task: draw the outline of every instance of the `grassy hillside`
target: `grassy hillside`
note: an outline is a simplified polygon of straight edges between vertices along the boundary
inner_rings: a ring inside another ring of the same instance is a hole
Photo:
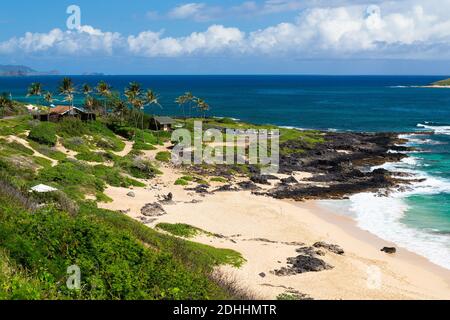
[[[141,188],[145,186],[140,179],[152,179],[161,174],[159,166],[169,160],[169,152],[158,152],[155,161],[146,160],[141,150],[153,150],[171,137],[167,133],[136,129],[102,120],[86,123],[69,119],[56,123],[45,123],[34,121],[28,115],[0,120],[0,299],[223,299],[248,297],[213,272],[215,266],[226,264],[240,266],[244,261],[240,254],[231,250],[219,249],[185,240],[199,233],[208,233],[192,226],[160,224],[155,231],[121,213],[99,209],[96,203],[112,201],[103,193],[108,186]],[[304,148],[311,148],[324,140],[320,132],[281,129],[282,154],[290,152],[283,146],[284,142],[293,140],[301,142]],[[204,128],[270,129],[274,126],[257,126],[226,119],[204,119]],[[82,275],[82,288],[78,291],[71,291],[66,288],[67,268],[73,265],[80,266]],[[28,193],[31,187],[41,183],[58,188],[57,192],[41,195]],[[186,175],[176,182],[185,185],[195,182],[206,183],[207,177]],[[133,149],[127,155],[122,155],[127,140],[134,140]],[[185,126],[192,130],[194,119],[188,119]],[[225,181],[217,175],[216,181]]]
[[[122,158],[114,153],[123,150],[124,142],[101,121],[83,124],[73,119],[59,123],[36,123],[27,116],[0,121],[0,299],[216,299],[237,298],[223,283],[219,284],[211,274],[216,265],[227,264],[238,266],[243,263],[242,255],[231,250],[218,249],[157,232],[120,213],[99,209],[95,201],[87,200],[88,195],[95,196],[98,201],[109,201],[102,192],[109,185],[143,187],[142,183],[130,177],[153,177],[158,174],[157,164],[142,160],[138,149]],[[81,267],[82,290],[71,291],[66,288],[67,268],[72,265]],[[35,195],[28,192],[29,188],[39,183],[43,183],[57,187],[60,191],[47,195]],[[160,142],[161,137],[155,137],[151,131],[144,131],[140,139],[143,144],[151,146]],[[68,153],[57,150],[55,146],[61,144],[78,156],[69,158]]]

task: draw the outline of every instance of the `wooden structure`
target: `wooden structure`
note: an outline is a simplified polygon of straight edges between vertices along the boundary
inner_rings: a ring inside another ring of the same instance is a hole
[[[35,119],[39,119],[41,121],[47,121],[56,122],[66,118],[72,117],[73,118],[77,118],[83,121],[87,121],[96,120],[96,114],[87,112],[77,107],[65,106],[57,106],[54,108],[50,109],[48,113],[38,114],[34,116]]]
[[[175,120],[169,117],[160,117],[154,116],[150,121],[149,125],[150,129],[158,131],[172,131],[173,127],[176,122]]]

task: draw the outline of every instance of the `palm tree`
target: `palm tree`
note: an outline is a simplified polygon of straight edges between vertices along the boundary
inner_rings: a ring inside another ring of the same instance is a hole
[[[95,101],[93,97],[89,95],[86,95],[85,97],[84,104],[86,108],[89,112],[89,120],[92,120],[92,114],[94,111],[94,107]]]
[[[96,89],[97,93],[103,98],[104,102],[104,113],[106,116],[107,112],[107,108],[106,104],[107,102],[107,98],[111,96],[111,89],[112,89],[110,85],[104,81],[100,81],[97,86]]]
[[[203,118],[206,118],[206,112],[210,110],[210,106],[209,105],[205,100],[198,98],[196,100],[196,106],[203,114]]]
[[[191,92],[187,92],[186,94],[185,92],[185,98],[189,106],[189,117],[193,116],[192,115],[192,110],[194,103],[195,105],[195,100],[197,99]]]
[[[45,92],[44,96],[44,100],[47,102],[49,106],[53,103],[54,100],[53,95],[51,92],[47,91],[48,92]]]
[[[0,116],[3,117],[4,117],[5,114],[7,109],[11,109],[13,105],[13,103],[11,99],[9,97],[7,93],[2,93],[0,96],[0,108],[1,112]]]
[[[76,91],[75,87],[71,78],[65,77],[60,84],[58,91],[59,93],[60,94],[65,96],[65,101],[70,103],[72,109],[74,106],[74,96],[76,92]]]
[[[118,116],[119,114],[120,125],[122,125],[123,124],[124,116],[127,112],[129,110],[126,102],[123,100],[119,98],[119,99],[115,101],[114,106],[114,111]]]
[[[82,88],[82,91],[85,96],[84,105],[89,112],[89,120],[92,120],[92,115],[95,101],[94,100],[92,96],[90,95],[93,91],[92,87],[88,84],[84,84]]]
[[[144,104],[144,103],[141,98],[141,86],[138,82],[133,82],[129,84],[129,85],[125,90],[125,97],[127,98],[127,102],[130,104],[133,109],[135,124],[136,130],[138,126],[138,117]]]
[[[159,102],[159,97],[153,90],[149,89],[145,92],[144,97],[144,106],[149,106],[156,105],[162,108],[161,104]],[[143,127],[143,116],[142,118],[142,129]],[[155,120],[155,125],[156,123],[156,118]]]
[[[88,95],[90,95],[93,91],[92,87],[88,84],[84,84],[82,88],[82,90],[83,94],[87,96]]]
[[[181,107],[183,111],[183,116],[186,123],[186,113],[185,106],[187,102],[185,95],[181,95],[183,96],[179,96],[175,101],[175,103],[176,103]]]
[[[38,97],[37,98],[36,103],[38,106],[40,98],[42,95],[43,91],[43,87],[41,83],[37,82],[35,82],[30,85],[28,89],[27,97],[34,96]]]

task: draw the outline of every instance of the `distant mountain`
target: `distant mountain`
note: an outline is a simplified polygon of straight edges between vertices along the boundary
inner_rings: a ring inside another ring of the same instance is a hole
[[[94,72],[85,72],[81,75],[86,76],[102,76],[106,75],[104,73]]]
[[[0,65],[0,76],[22,76],[43,75],[53,75],[58,74],[58,71],[42,72],[37,71],[29,67],[21,65]]]

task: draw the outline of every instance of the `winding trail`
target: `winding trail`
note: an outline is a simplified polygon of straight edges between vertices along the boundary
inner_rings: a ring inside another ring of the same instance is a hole
[[[123,157],[127,156],[132,150],[134,145],[134,142],[132,141],[121,139],[125,144],[125,148],[122,151],[118,152],[113,152],[114,154],[118,156]]]
[[[20,138],[16,136],[7,136],[6,139],[10,142],[16,142],[21,144],[30,149],[34,152],[33,156],[41,157],[50,161],[52,166],[56,166],[58,163],[58,161],[49,157],[44,155],[41,153],[37,151],[31,146],[27,140]]]

